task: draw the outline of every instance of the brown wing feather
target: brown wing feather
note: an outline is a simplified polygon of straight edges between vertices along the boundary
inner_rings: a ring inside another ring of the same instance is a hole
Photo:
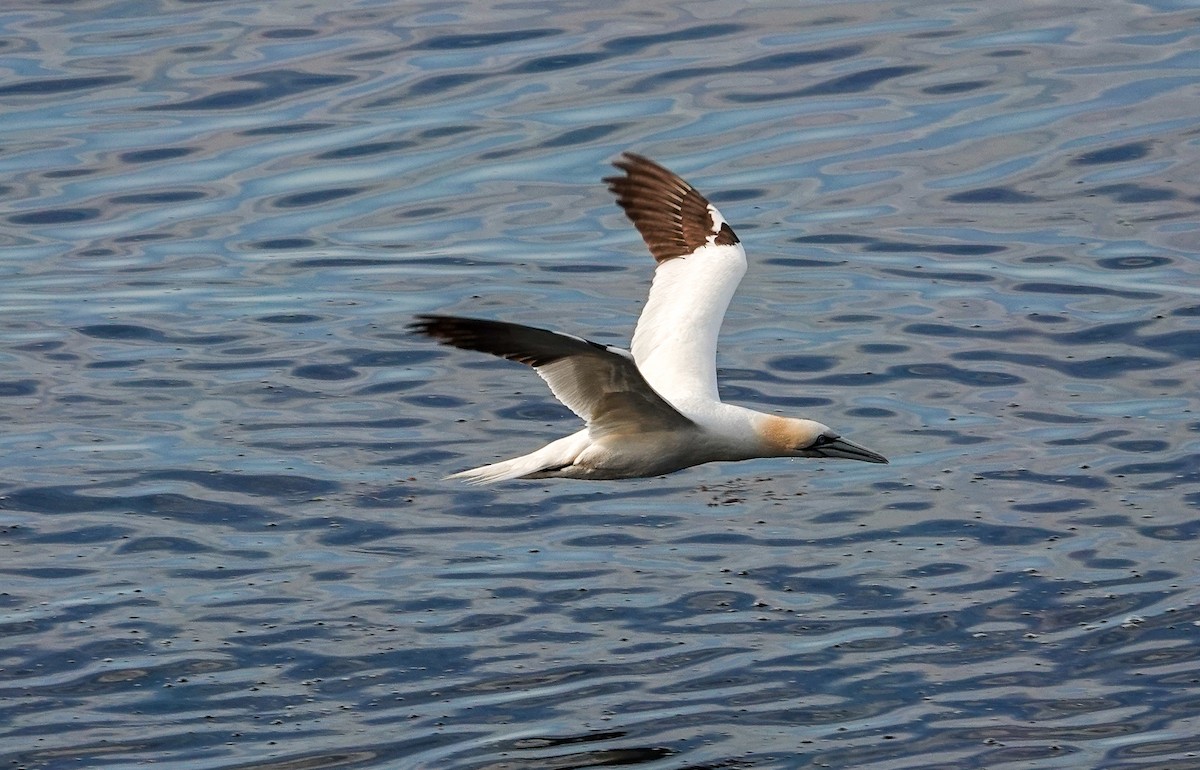
[[[719,228],[713,219],[708,200],[679,176],[643,156],[627,152],[613,164],[626,175],[604,178],[620,205],[638,230],[657,262],[688,255],[705,245],[715,236],[714,244],[730,246],[739,242],[733,230],[723,221]]]

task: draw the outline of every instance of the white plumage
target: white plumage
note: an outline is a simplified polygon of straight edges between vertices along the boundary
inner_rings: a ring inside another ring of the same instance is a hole
[[[451,475],[477,484],[516,478],[562,478],[613,479],[659,475],[706,462],[764,457],[839,457],[886,464],[885,457],[842,438],[820,422],[769,415],[719,401],[714,357],[720,324],[747,265],[743,246],[717,209],[680,177],[642,156],[627,152],[614,165],[626,173],[605,179],[658,262],[648,299],[633,336],[631,352],[557,332],[504,322],[438,315],[420,315],[410,329],[457,347],[489,353],[532,366],[559,400],[585,421],[587,427],[529,454]]]

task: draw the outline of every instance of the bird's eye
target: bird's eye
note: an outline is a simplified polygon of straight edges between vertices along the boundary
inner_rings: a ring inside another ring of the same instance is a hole
[[[838,435],[826,434],[821,434],[815,439],[813,446],[818,447],[831,443],[837,439]]]

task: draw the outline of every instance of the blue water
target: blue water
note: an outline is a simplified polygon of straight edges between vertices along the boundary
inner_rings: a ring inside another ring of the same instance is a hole
[[[16,768],[589,768],[1200,768],[1200,359],[1199,10],[1189,2],[1051,3],[591,4],[192,2],[26,3],[0,11],[0,187],[0,458],[0,765]],[[892,465],[779,460],[703,466],[662,478],[616,482],[515,482],[482,491],[440,480],[447,473],[527,451],[578,426],[526,368],[414,339],[403,328],[415,312],[462,313],[557,328],[625,345],[651,278],[651,259],[599,180],[622,150],[641,151],[681,173],[719,204],[749,250],[751,268],[725,320],[719,363],[724,398],[767,411],[817,417],[892,459]]]

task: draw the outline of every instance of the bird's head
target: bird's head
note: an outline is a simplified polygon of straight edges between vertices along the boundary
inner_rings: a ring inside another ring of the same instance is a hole
[[[760,433],[768,447],[778,456],[826,458],[843,458],[875,463],[888,463],[887,459],[882,455],[845,439],[827,426],[813,420],[767,416],[760,428]]]

